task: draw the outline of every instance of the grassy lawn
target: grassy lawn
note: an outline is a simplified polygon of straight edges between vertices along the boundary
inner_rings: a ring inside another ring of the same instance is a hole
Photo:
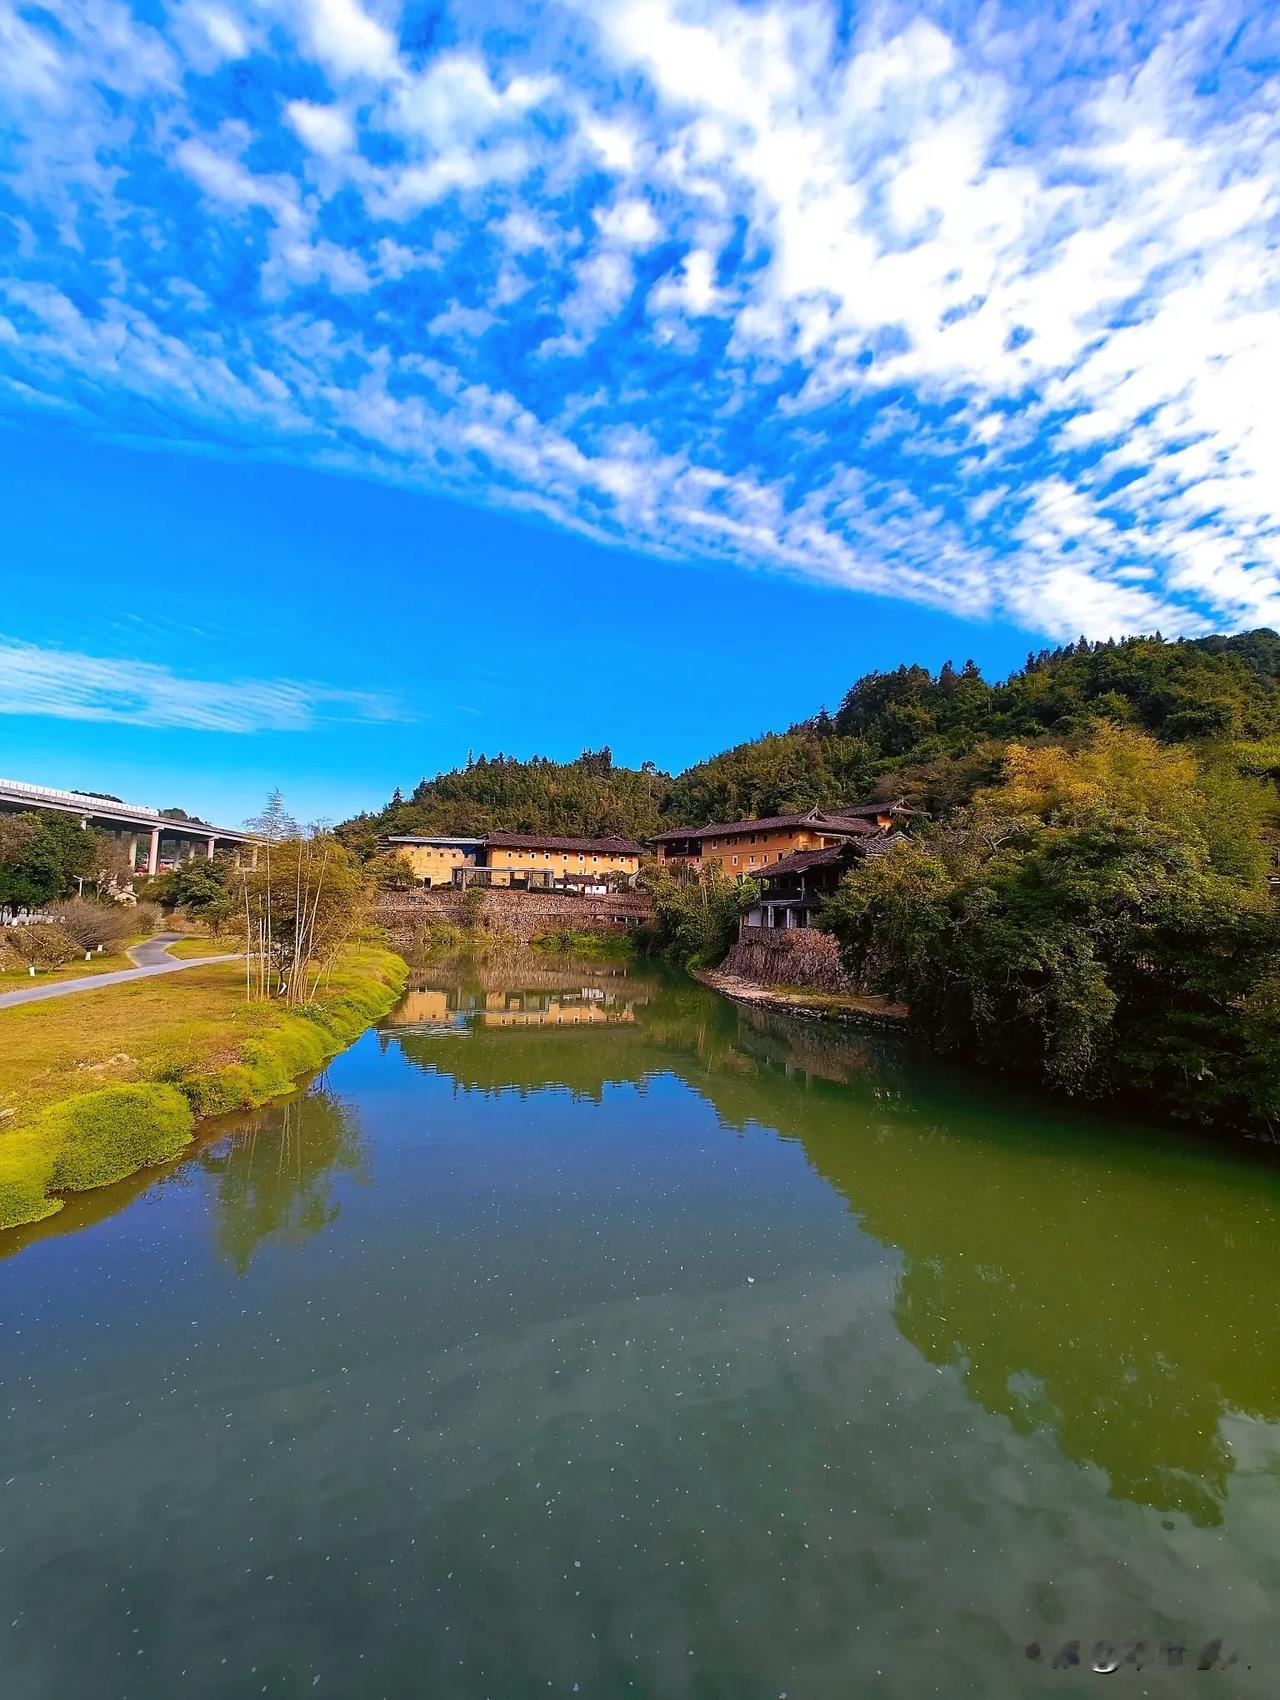
[[[245,1005],[243,972],[234,964],[223,964],[86,992],[45,1002],[0,1010],[0,1126],[13,1126],[50,1101],[112,1083],[146,1080],[173,1057],[194,1049],[212,1057],[252,1027],[257,1008]],[[132,966],[124,959],[117,966]]]
[[[243,938],[232,934],[222,939],[214,939],[207,936],[196,936],[184,938],[173,943],[168,947],[170,955],[177,959],[186,960],[237,953],[243,946]]]
[[[254,1106],[289,1090],[300,1077],[320,1066],[396,1002],[408,973],[401,959],[372,944],[351,946],[342,953],[313,1005],[295,1011],[270,1002],[245,1002],[243,968],[236,961],[79,993],[71,997],[0,1010],[0,1229],[46,1216],[61,1207],[61,1193],[103,1185],[177,1153],[191,1138],[198,1118]]]
[[[56,969],[38,968],[34,979],[25,968],[0,973],[0,991],[9,991],[52,981],[71,980],[123,969],[127,970],[135,966],[125,954],[125,946],[112,951],[106,951],[100,956],[94,951],[91,961],[86,962],[82,956]],[[145,936],[127,941],[130,945],[145,942]]]

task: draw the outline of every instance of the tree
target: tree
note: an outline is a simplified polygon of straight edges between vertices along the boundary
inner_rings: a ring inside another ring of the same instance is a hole
[[[196,856],[180,862],[175,867],[152,880],[147,888],[147,896],[171,909],[181,909],[194,920],[204,923],[215,936],[227,926],[238,911],[237,897],[231,888],[235,870],[224,860]]]
[[[107,898],[130,887],[134,878],[134,866],[129,844],[121,838],[105,833],[94,834],[96,840],[87,877],[100,898]]]
[[[915,1023],[943,1050],[962,1051],[996,1067],[1027,1070],[1062,1090],[1102,1097],[1137,1088],[1179,1115],[1244,1122],[1276,1116],[1276,1090],[1262,1040],[1280,945],[1280,923],[1266,886],[1267,828],[1275,806],[1269,789],[1132,730],[1103,726],[1080,748],[1011,746],[1001,780],[926,839],[902,844],[852,870],[821,916],[863,984],[908,1001]]]
[[[60,890],[60,866],[55,847],[41,830],[40,818],[33,813],[0,816],[0,909],[12,913],[39,907]]]
[[[275,842],[296,836],[299,831],[298,824],[285,808],[281,791],[277,788],[270,792],[263,813],[245,821],[246,828],[261,840]]]
[[[714,865],[700,876],[685,868],[668,868],[652,864],[641,870],[640,882],[652,897],[655,913],[641,940],[651,952],[687,968],[719,964],[736,938],[740,915],[759,894],[759,885],[751,879],[737,884]]]
[[[53,899],[72,893],[78,878],[90,878],[102,835],[81,828],[75,816],[44,810],[0,816],[0,909],[12,913],[37,909]]]
[[[328,832],[306,837],[297,832],[266,841],[256,870],[237,870],[238,904],[246,931],[246,995],[277,996],[294,1005],[308,1002],[335,955],[366,915],[368,887],[355,856]],[[277,820],[286,818],[277,793],[267,811]]]
[[[413,888],[419,883],[412,867],[405,856],[394,851],[380,853],[364,864],[365,878],[378,890],[404,890]]]

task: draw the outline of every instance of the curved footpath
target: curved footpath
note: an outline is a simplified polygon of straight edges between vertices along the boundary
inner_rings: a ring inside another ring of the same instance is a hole
[[[126,954],[137,965],[133,968],[43,984],[36,983],[29,987],[0,994],[0,1009],[105,987],[210,964],[238,960],[235,953],[188,959],[175,959],[169,953],[169,946],[186,935],[167,933],[155,937],[129,949]]]

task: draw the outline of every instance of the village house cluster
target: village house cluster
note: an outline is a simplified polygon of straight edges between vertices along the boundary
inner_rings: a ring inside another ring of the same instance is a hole
[[[479,886],[513,889],[581,889],[590,893],[635,880],[645,846],[625,837],[578,838],[553,835],[496,832],[477,838],[423,835],[393,835],[380,840],[380,846],[401,856],[424,887],[448,885],[464,889]]]
[[[761,891],[744,916],[745,927],[805,927],[855,860],[883,852],[910,811],[901,799],[771,817],[672,829],[656,835],[648,846],[623,837],[578,838],[544,834],[496,832],[473,838],[425,835],[392,835],[380,841],[383,849],[400,855],[422,886],[493,887],[508,889],[579,889],[589,894],[634,884],[643,857],[651,853],[662,867],[684,867],[699,875],[713,866],[729,878],[758,880]]]

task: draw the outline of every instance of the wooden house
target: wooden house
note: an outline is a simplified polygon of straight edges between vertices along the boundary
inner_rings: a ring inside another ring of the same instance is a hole
[[[902,799],[792,814],[692,827],[673,828],[654,837],[660,863],[685,865],[700,873],[713,865],[737,880],[759,876],[798,853],[827,849],[855,838],[872,839],[889,831],[912,812]]]

